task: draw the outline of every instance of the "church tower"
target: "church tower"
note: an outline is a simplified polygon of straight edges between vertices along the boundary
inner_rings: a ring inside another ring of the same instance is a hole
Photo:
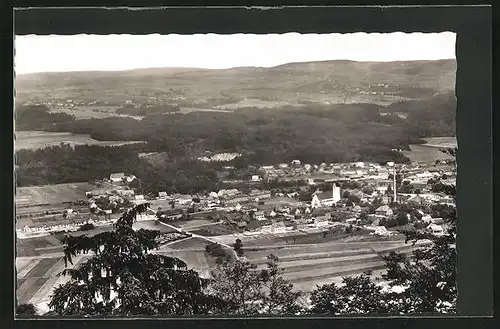
[[[334,182],[332,189],[332,198],[335,203],[339,202],[341,199],[341,194],[340,187],[335,184]]]

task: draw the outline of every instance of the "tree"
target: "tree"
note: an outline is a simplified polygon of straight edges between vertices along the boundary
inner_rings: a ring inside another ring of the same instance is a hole
[[[210,280],[200,278],[197,272],[187,269],[186,264],[179,259],[149,252],[159,246],[158,239],[160,232],[142,229],[134,230],[132,226],[137,214],[146,210],[150,205],[146,203],[137,206],[125,212],[115,224],[113,231],[101,233],[91,237],[84,235],[76,237],[68,236],[64,237],[64,261],[72,263],[73,257],[79,254],[94,253],[87,261],[74,268],[66,268],[61,274],[70,276],[70,281],[56,288],[48,306],[58,316],[122,316],[145,315],[187,315],[216,313],[223,305],[222,301],[205,292]]]
[[[37,316],[37,312],[36,307],[32,304],[21,304],[16,307],[16,316],[20,318],[31,318]]]
[[[362,191],[364,193],[368,195],[371,195],[374,191],[373,187],[369,186],[367,186],[363,188]]]
[[[282,271],[278,265],[278,257],[271,255],[267,257],[266,269],[258,270],[256,265],[247,262],[237,261],[232,263],[226,262],[213,271],[214,278],[212,288],[216,296],[226,303],[225,313],[233,315],[294,315],[300,312],[301,308],[297,302],[301,292],[293,291],[293,285],[282,277]]]
[[[396,217],[397,224],[400,226],[404,226],[404,225],[408,224],[408,217],[407,213],[403,212],[400,212]]]
[[[234,242],[233,247],[239,257],[243,256],[243,245],[241,240],[240,239],[236,239],[235,244]]]
[[[312,292],[311,297],[311,302],[312,306],[310,310],[311,314],[336,315],[342,315],[349,314],[353,315],[364,314],[381,314],[390,312],[390,308],[386,301],[386,297],[379,286],[372,282],[369,276],[363,274],[356,277],[345,277],[343,280],[343,286],[338,286],[334,283],[321,286]]]

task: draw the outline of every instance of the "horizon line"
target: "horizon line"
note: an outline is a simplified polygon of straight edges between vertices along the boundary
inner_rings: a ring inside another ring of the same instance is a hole
[[[16,73],[14,68],[15,77],[40,74],[50,74],[73,73],[89,73],[112,72],[127,72],[139,70],[181,69],[198,70],[208,70],[215,71],[228,70],[242,68],[269,69],[292,64],[322,63],[329,62],[342,62],[365,63],[391,63],[414,62],[431,62],[455,60],[456,62],[456,57],[454,58],[428,59],[400,60],[380,61],[364,61],[344,59],[323,60],[315,61],[305,61],[291,62],[270,66],[238,66],[222,68],[191,67],[175,66],[145,67],[141,67],[122,69],[99,69],[83,70],[61,71],[43,71],[20,73]]]

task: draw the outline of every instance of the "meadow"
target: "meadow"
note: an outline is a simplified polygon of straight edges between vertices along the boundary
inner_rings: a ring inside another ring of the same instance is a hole
[[[54,146],[58,146],[62,143],[73,145],[88,145],[111,146],[120,146],[130,144],[144,143],[141,141],[99,141],[92,138],[87,134],[75,134],[64,132],[27,131],[16,131],[15,135],[15,150],[28,149],[34,150]]]
[[[85,193],[89,191],[97,189],[97,187],[91,184],[80,182],[82,183],[59,184],[39,186],[21,187],[16,188],[15,202],[17,207],[52,204],[57,204],[82,200],[86,200],[87,198]]]

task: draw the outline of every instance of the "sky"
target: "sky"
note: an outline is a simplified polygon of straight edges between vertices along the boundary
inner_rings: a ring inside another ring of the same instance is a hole
[[[377,61],[430,60],[455,58],[455,33],[445,32],[443,33],[412,33],[368,34],[364,33],[342,34],[302,34],[296,33],[260,35],[248,34],[219,35],[213,34],[178,35],[174,34],[166,35],[77,35],[65,36],[55,35],[41,36],[31,35],[15,37],[15,74],[45,72],[91,71],[115,71],[139,68],[168,67],[188,67],[218,69],[245,66],[270,67],[287,63],[330,60]]]

